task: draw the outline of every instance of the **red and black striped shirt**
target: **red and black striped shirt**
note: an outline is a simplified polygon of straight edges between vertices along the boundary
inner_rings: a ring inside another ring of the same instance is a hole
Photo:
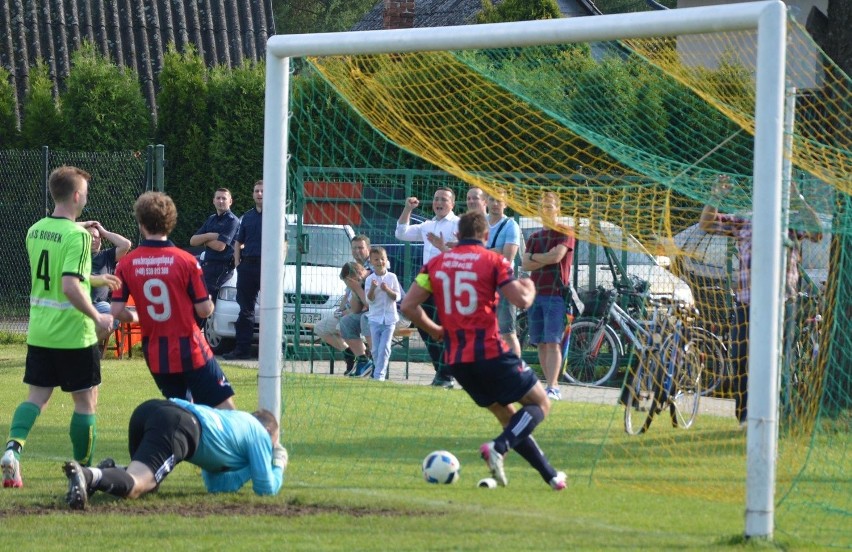
[[[194,256],[176,247],[169,241],[144,240],[139,247],[125,256],[117,263],[116,274],[123,284],[112,295],[113,301],[127,302],[131,295],[135,303],[142,335],[142,349],[151,374],[172,374],[192,371],[203,366],[214,355],[194,319],[194,304],[207,300],[208,296],[200,265]]]
[[[487,250],[479,240],[462,240],[456,247],[433,258],[422,268],[422,274],[428,275],[429,286],[444,330],[444,359],[447,364],[469,363],[496,358],[510,350],[499,334],[496,312],[498,297],[496,290],[515,279],[511,265],[501,254]]]

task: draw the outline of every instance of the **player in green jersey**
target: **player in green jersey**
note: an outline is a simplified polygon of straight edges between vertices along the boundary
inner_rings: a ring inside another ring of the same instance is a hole
[[[27,231],[26,242],[31,272],[30,314],[27,340],[28,348],[23,382],[29,386],[27,399],[18,406],[13,416],[6,450],[0,459],[4,487],[23,487],[19,459],[21,451],[38,416],[46,406],[56,386],[72,395],[74,407],[69,430],[75,460],[84,465],[90,464],[96,438],[95,415],[98,386],[101,380],[98,335],[108,335],[113,321],[111,314],[100,314],[90,301],[91,285],[107,285],[112,288],[118,287],[118,279],[110,275],[91,278],[91,234],[75,222],[87,202],[90,175],[78,167],[63,166],[54,170],[49,177],[49,189],[55,205],[52,215],[37,222]]]

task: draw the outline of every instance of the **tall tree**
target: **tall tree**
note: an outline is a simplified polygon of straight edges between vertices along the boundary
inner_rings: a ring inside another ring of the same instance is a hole
[[[552,19],[561,18],[561,12],[556,0],[505,0],[495,6],[490,0],[482,0],[482,10],[477,17],[477,23],[490,23]]]
[[[376,3],[376,0],[279,0],[272,2],[277,34],[297,34],[345,31],[349,29],[361,18],[371,10]]]

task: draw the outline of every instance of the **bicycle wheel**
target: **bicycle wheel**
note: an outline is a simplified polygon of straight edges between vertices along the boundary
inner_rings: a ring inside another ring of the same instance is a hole
[[[691,427],[698,413],[701,394],[702,372],[707,361],[713,353],[712,342],[707,340],[705,335],[691,333],[678,340],[672,335],[668,336],[663,344],[664,360],[668,369],[673,375],[668,396],[669,403],[673,406],[672,419],[673,424],[683,429]]]
[[[727,350],[722,339],[715,334],[701,327],[694,326],[688,329],[690,339],[699,343],[699,347],[704,353],[704,365],[701,374],[701,395],[706,396],[714,394],[717,390],[721,391],[724,387],[723,382],[732,380],[731,367]]]
[[[588,320],[578,320],[571,325],[570,342],[563,360],[563,379],[570,383],[593,386],[603,384],[612,376],[616,369],[619,359],[619,353],[618,338],[613,329],[605,324],[600,328],[600,321]]]
[[[655,396],[654,371],[649,368],[646,362],[641,359],[637,367],[628,374],[628,380],[625,385],[625,389],[622,395],[625,408],[624,417],[624,427],[627,434],[636,435],[643,433],[647,427],[646,419],[653,414],[653,409]]]

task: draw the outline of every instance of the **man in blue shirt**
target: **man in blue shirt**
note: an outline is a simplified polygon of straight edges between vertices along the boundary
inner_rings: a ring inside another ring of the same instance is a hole
[[[288,459],[286,450],[279,442],[279,425],[273,413],[262,409],[252,414],[235,410],[223,410],[178,399],[153,399],[140,404],[131,415],[128,433],[131,462],[126,468],[117,467],[111,459],[102,460],[98,468],[83,467],[76,461],[67,461],[63,467],[68,481],[67,504],[73,509],[86,509],[89,497],[97,490],[123,498],[136,498],[156,489],[179,462],[187,461],[201,468],[203,481],[208,492],[235,492],[250,480],[256,495],[275,495],[280,491]]]
[[[255,305],[260,288],[260,270],[262,235],[263,180],[255,182],[253,190],[253,199],[256,206],[244,214],[234,243],[234,258],[238,276],[236,285],[237,291],[237,302],[240,308],[235,327],[236,348],[222,357],[227,360],[248,359],[252,356],[251,350],[254,332],[254,317]]]
[[[210,216],[199,229],[190,239],[189,244],[194,247],[204,246],[204,259],[201,264],[208,293],[215,305],[219,289],[224,282],[231,278],[234,268],[234,250],[233,243],[240,224],[239,219],[231,212],[232,196],[228,188],[219,188],[215,191],[213,201],[216,213]],[[207,320],[197,318],[200,328]]]

